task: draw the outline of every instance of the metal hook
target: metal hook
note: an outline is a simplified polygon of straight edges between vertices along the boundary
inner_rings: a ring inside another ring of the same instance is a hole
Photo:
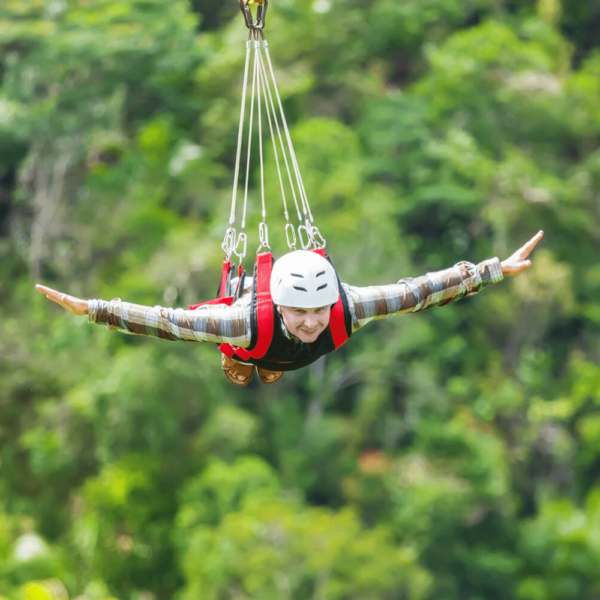
[[[297,240],[296,232],[294,227],[289,221],[286,225],[285,229],[287,244],[291,252],[292,251],[296,250]]]
[[[245,232],[241,232],[233,250],[233,253],[237,256],[241,263],[246,255],[247,243],[247,236]],[[241,252],[238,252],[238,247],[239,249],[240,243],[242,245]]]
[[[264,221],[259,224],[259,235],[260,245],[257,251],[258,253],[264,247],[270,251],[271,249],[269,243],[269,239],[268,226]]]
[[[324,249],[326,246],[326,241],[323,237],[319,230],[317,226],[313,226],[311,230],[312,232],[312,238],[315,245],[317,249]]]
[[[305,225],[300,225],[298,228],[298,234],[301,246],[305,250],[309,249],[311,243],[311,239],[310,232]],[[306,242],[303,237],[303,232],[307,237]]]
[[[268,7],[268,0],[239,0],[240,8],[244,16],[245,22],[247,27],[252,30],[262,32],[265,26],[265,20]],[[252,2],[257,4],[256,19],[255,23],[249,4]]]
[[[226,232],[221,246],[223,250],[226,255],[227,259],[229,259],[234,249],[236,234],[236,230],[231,225]]]

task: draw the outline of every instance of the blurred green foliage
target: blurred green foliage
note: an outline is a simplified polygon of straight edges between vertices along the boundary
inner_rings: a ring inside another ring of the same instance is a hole
[[[82,297],[122,298],[131,302],[181,306],[212,297],[216,288],[231,194],[246,32],[236,3],[172,0],[3,0],[0,11],[0,600],[240,600],[594,600],[600,593],[600,494],[596,480],[600,458],[600,267],[600,88],[599,11],[596,4],[572,0],[272,1],[266,28],[279,85],[311,205],[342,279],[357,285],[388,283],[469,260],[505,257],[541,228],[547,233],[528,273],[448,308],[371,324],[346,346],[305,371],[288,373],[278,385],[234,389],[221,374],[218,351],[208,344],[176,344],[109,333],[66,314],[33,290],[38,281]],[[266,153],[266,178],[272,246],[281,254],[285,245],[274,159]],[[250,223],[259,219],[257,172],[252,174]]]

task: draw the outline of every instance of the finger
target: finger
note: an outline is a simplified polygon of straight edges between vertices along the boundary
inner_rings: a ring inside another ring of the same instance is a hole
[[[46,296],[47,299],[56,303],[62,307],[67,308],[65,300],[66,295],[59,292],[50,288],[44,286],[40,286],[39,291]]]
[[[62,294],[61,297],[61,305],[67,309],[72,311],[73,309],[78,307],[78,305],[79,299],[76,298],[67,294]]]
[[[526,245],[535,246],[541,240],[544,234],[544,232],[543,231],[539,231],[536,235],[532,237],[530,241]]]
[[[36,286],[39,291],[47,297],[47,299],[62,305],[60,299],[61,294],[57,291],[52,289],[45,286]]]
[[[60,294],[54,290],[48,290],[44,293],[46,293],[46,297],[50,300],[55,302],[60,303]]]
[[[533,250],[542,238],[543,236],[543,231],[540,231],[520,249],[519,254],[521,258],[526,258]]]
[[[537,245],[542,238],[545,232],[541,231],[540,231],[527,242],[526,246],[530,247],[532,249]]]
[[[44,286],[40,284],[38,284],[34,287],[41,293],[45,295],[51,294],[52,293],[56,293],[56,291],[51,288]]]
[[[532,263],[528,260],[526,261],[521,261],[514,265],[513,270],[514,274],[519,274],[531,267]]]

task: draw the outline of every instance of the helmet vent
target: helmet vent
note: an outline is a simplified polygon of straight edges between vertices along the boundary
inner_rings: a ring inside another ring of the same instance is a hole
[[[339,288],[340,284],[334,268],[322,254],[308,250],[298,250],[287,253],[274,263],[270,279],[272,300],[275,305],[287,307],[314,308],[324,307],[336,303],[339,298]]]

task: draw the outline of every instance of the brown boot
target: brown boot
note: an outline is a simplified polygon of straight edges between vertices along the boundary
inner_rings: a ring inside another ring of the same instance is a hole
[[[257,366],[257,370],[259,378],[264,384],[271,384],[277,382],[284,375],[284,371],[274,371],[268,370]]]
[[[245,386],[249,384],[254,374],[254,365],[245,365],[223,354],[222,355],[222,367],[224,372],[227,377],[234,385],[241,386]]]

